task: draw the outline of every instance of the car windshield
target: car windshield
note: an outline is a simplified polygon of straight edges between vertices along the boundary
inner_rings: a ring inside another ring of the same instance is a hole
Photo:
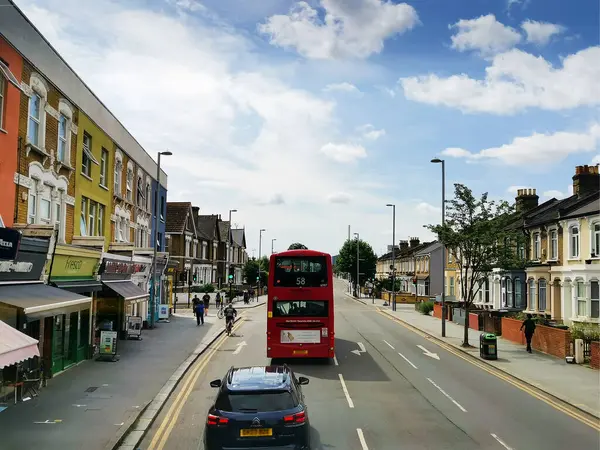
[[[308,256],[304,257],[276,257],[273,281],[274,285],[278,287],[326,287],[328,284],[327,265],[325,256]]]
[[[292,409],[296,407],[298,403],[290,392],[286,391],[259,391],[255,392],[243,392],[237,393],[233,392],[225,393],[219,396],[216,401],[215,406],[218,410],[229,412],[269,412]]]

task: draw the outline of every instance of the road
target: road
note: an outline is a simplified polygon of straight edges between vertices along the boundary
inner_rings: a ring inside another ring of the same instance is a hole
[[[336,360],[328,364],[309,361],[302,361],[290,364],[297,374],[308,377],[311,383],[303,388],[310,410],[313,450],[337,449],[344,450],[451,449],[462,450],[481,449],[508,450],[562,450],[566,448],[597,450],[600,444],[599,431],[571,415],[559,405],[552,406],[510,383],[448,351],[422,336],[400,325],[372,308],[347,297],[342,284],[336,281]],[[211,380],[220,379],[231,366],[264,365],[270,362],[265,355],[265,306],[245,312],[236,329],[236,336],[222,338],[201,358],[180,384],[142,442],[141,450],[177,450],[202,449],[202,435],[207,412],[216,392],[208,386]]]

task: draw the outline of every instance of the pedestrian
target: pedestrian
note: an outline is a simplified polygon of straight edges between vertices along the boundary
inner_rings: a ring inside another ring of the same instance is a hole
[[[243,294],[243,298],[244,304],[248,304],[249,302],[249,295],[248,291],[245,290]]]
[[[532,338],[536,329],[536,325],[533,319],[531,314],[527,314],[527,319],[523,321],[523,322],[520,328],[520,332],[524,327],[524,332],[527,344],[526,352],[532,353],[531,344]]]
[[[204,305],[205,313],[206,317],[208,314],[209,305],[210,299],[210,295],[207,293],[206,292],[202,298],[202,300]]]
[[[196,306],[200,301],[200,300],[197,295],[198,294],[195,294],[193,299],[192,300],[192,308],[194,312],[196,308]],[[189,303],[188,304],[189,306]]]
[[[204,313],[205,315],[204,303],[200,301],[198,301],[195,306],[195,310],[194,311],[196,316],[197,322],[197,326],[199,326],[201,322],[203,326],[204,322]]]

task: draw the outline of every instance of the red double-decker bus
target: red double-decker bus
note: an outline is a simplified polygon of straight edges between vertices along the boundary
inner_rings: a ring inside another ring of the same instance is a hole
[[[334,358],[334,302],[332,260],[330,254],[309,250],[291,250],[271,255],[268,285],[267,324],[267,358]]]

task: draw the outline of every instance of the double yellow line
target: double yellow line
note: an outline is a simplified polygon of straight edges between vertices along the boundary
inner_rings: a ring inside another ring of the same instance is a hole
[[[147,450],[162,450],[168,439],[186,402],[189,395],[193,389],[200,375],[210,360],[228,338],[227,334],[222,334],[211,346],[210,350],[194,363],[192,370],[185,376],[185,381],[155,434]],[[243,323],[244,319],[242,316],[239,322],[234,325],[232,332],[238,329]]]
[[[425,338],[433,341],[440,347],[492,375],[503,380],[569,416],[587,425],[596,430],[600,431],[600,420],[595,420],[579,412],[568,407],[564,404],[545,394],[533,388],[527,384],[502,372],[498,369],[494,370],[493,366],[488,365],[479,361],[472,357],[468,356],[446,343],[423,332],[417,328],[398,319],[381,310],[378,307],[377,312],[385,317],[398,323],[404,327]]]

